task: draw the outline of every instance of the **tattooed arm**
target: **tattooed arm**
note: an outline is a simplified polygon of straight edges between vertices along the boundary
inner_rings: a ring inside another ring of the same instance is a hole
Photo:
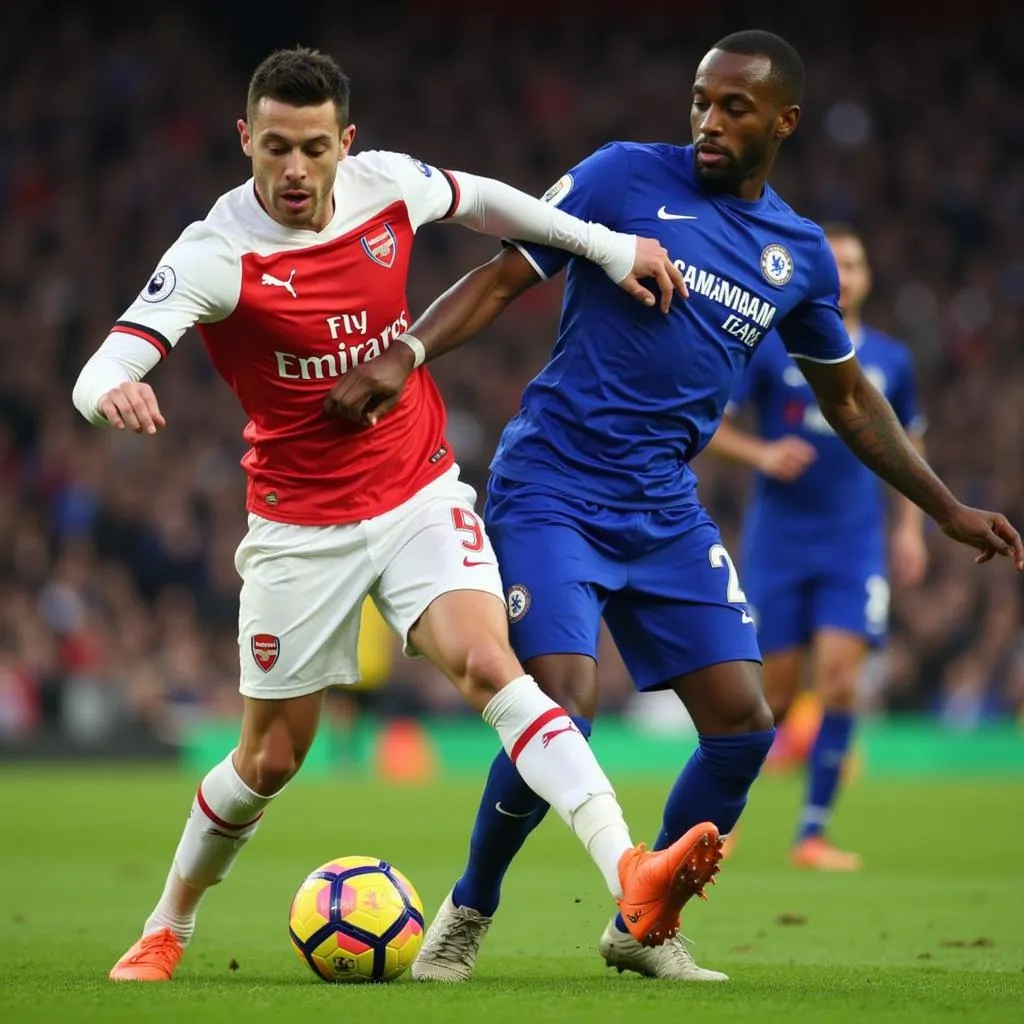
[[[1024,546],[1018,533],[1001,514],[970,508],[957,500],[914,447],[886,399],[865,376],[856,357],[837,363],[822,363],[800,358],[800,368],[816,395],[821,411],[836,432],[861,461],[936,521],[946,535],[979,551],[976,562],[986,562],[997,554],[1012,558],[1018,570],[1024,571]]]

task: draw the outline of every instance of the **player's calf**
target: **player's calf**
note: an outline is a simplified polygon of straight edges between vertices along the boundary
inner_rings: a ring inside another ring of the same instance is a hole
[[[144,925],[142,937],[124,954],[111,971],[109,977],[113,980],[161,981],[170,979],[194,930],[197,907],[207,889],[223,880],[233,865],[241,850],[258,828],[265,808],[272,798],[255,793],[241,780],[230,755],[209,772],[198,788],[159,901]]]

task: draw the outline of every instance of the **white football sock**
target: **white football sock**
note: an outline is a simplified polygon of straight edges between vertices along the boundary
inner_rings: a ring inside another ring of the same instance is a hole
[[[610,782],[600,767],[588,743],[573,723],[567,712],[541,691],[531,676],[525,675],[512,681],[494,696],[483,711],[483,720],[496,729],[507,753],[526,783],[553,807],[579,838],[601,871],[613,896],[621,896],[618,869],[619,859],[633,844]]]
[[[196,909],[207,888],[219,882],[226,876],[242,847],[256,831],[266,806],[273,798],[255,793],[241,780],[233,766],[233,752],[206,775],[198,789],[170,869],[161,898],[144,926],[143,935],[169,926],[184,946],[193,934]]]

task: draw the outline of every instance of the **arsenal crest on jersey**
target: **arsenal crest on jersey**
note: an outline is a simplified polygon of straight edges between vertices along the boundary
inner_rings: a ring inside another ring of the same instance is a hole
[[[394,262],[397,249],[397,238],[389,223],[362,236],[361,241],[362,246],[367,255],[375,262],[386,269],[390,269]]]
[[[256,665],[265,673],[269,672],[277,662],[280,652],[280,640],[276,635],[262,633],[251,636],[251,650]]]

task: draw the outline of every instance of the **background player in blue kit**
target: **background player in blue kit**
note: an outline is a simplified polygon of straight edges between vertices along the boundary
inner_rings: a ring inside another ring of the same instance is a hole
[[[759,472],[744,524],[741,558],[744,586],[758,628],[765,692],[777,724],[782,721],[800,687],[808,661],[824,712],[810,757],[808,788],[792,857],[796,866],[849,872],[860,867],[860,856],[834,847],[825,837],[825,827],[840,784],[843,762],[851,741],[858,678],[868,647],[882,641],[887,628],[889,602],[885,502],[880,480],[859,462],[826,421],[804,376],[778,339],[770,335],[757,349],[733,396],[731,407],[752,406],[757,415],[758,435],[748,434],[726,418],[708,446],[708,452],[756,467]],[[861,312],[872,282],[863,242],[851,228],[837,224],[823,229],[837,262],[843,320],[866,376],[885,394],[909,436],[922,453],[924,421],[918,412],[913,368],[909,352],[901,343],[861,323]],[[893,576],[900,585],[915,585],[923,577],[927,559],[921,509],[901,496],[895,515],[890,547]]]
[[[776,328],[789,352],[798,358],[823,413],[846,443],[878,474],[925,509],[950,537],[977,548],[981,562],[1005,554],[1024,570],[1024,545],[1004,517],[958,503],[914,450],[887,401],[865,378],[841,320],[835,262],[819,227],[797,216],[765,183],[779,146],[797,127],[804,68],[792,46],[768,32],[743,32],[724,38],[703,58],[694,80],[691,119],[694,145],[613,143],[589,156],[549,190],[546,197],[574,214],[660,239],[683,274],[690,296],[664,312],[636,307],[581,261],[569,261],[559,335],[551,359],[528,387],[493,459],[486,514],[507,591],[513,643],[535,678],[575,713],[576,728],[587,735],[596,707],[598,626],[603,615],[639,690],[671,688],[685,704],[699,732],[699,744],[668,796],[658,848],[702,819],[714,821],[724,835],[735,825],[774,736],[772,716],[761,689],[759,649],[743,591],[717,528],[698,501],[690,461],[715,433],[735,384],[763,335]],[[529,286],[567,266],[562,255],[536,247],[511,246],[446,292],[410,329],[408,339],[340,380],[327,399],[326,410],[372,424],[393,405],[412,366],[462,344]],[[501,756],[492,766],[471,839],[469,864],[440,909],[412,970],[415,979],[467,980],[499,899],[501,881],[512,859],[546,809]],[[608,965],[668,979],[725,980],[725,975],[696,967],[680,936],[653,951],[636,942],[612,919],[599,945]]]

